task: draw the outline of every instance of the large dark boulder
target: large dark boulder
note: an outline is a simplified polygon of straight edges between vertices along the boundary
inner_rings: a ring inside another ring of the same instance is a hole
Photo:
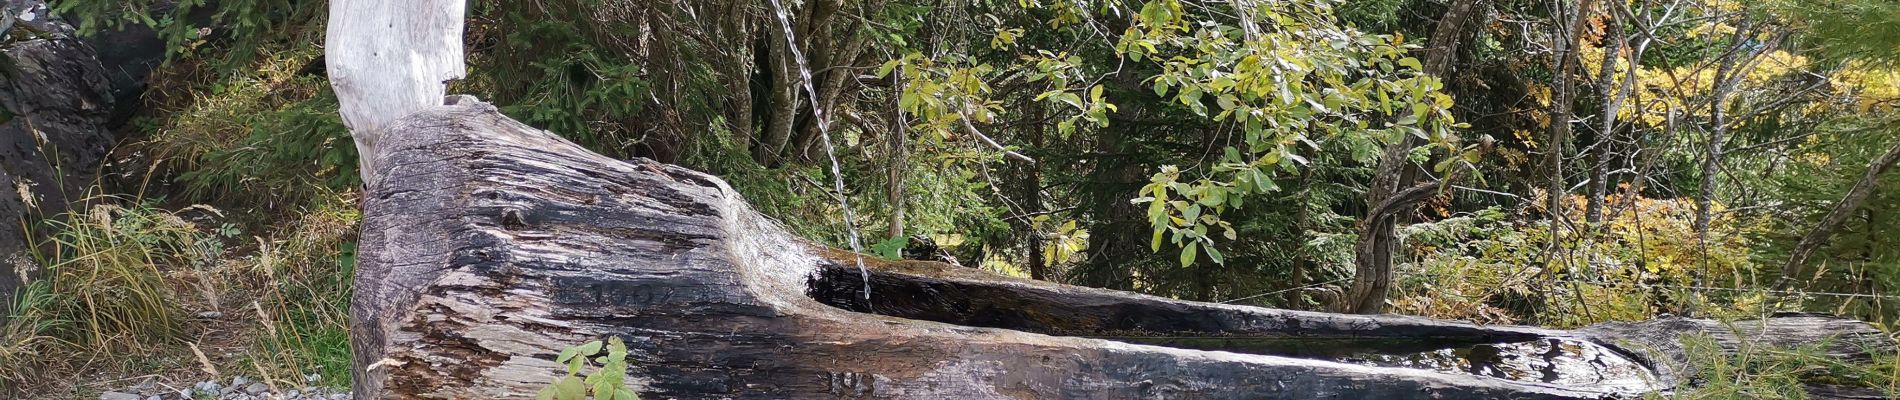
[[[37,0],[0,0],[0,27],[6,28],[0,39],[0,300],[0,319],[8,313],[19,287],[38,274],[39,268],[26,251],[36,240],[25,231],[36,219],[61,213],[69,202],[80,198],[96,180],[97,173],[112,141],[109,125],[115,103],[109,79],[92,48],[81,41],[67,21],[50,16],[45,2]]]

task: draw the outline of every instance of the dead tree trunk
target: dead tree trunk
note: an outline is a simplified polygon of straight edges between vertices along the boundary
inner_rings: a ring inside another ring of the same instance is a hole
[[[1729,344],[1757,338],[1789,344],[1824,343],[1839,357],[1868,357],[1868,349],[1891,349],[1891,342],[1865,323],[1804,315],[1742,322],[1738,333],[1706,320],[1671,319],[1570,331],[1469,324],[1403,316],[1329,314],[1200,303],[1018,279],[932,262],[872,262],[870,301],[863,298],[864,282],[847,255],[799,240],[756,212],[719,178],[647,160],[613,160],[507,118],[480,101],[460,97],[387,125],[378,181],[368,189],[351,322],[358,398],[526,398],[565,370],[552,360],[563,347],[608,335],[624,338],[631,349],[627,382],[645,398],[1136,398],[1597,399],[1671,390],[1686,381],[1677,334],[1701,332]]]
[[[368,184],[378,181],[375,165],[387,136],[385,126],[405,116],[440,105],[446,93],[446,81],[465,77],[463,38],[465,0],[331,0],[325,40],[325,62],[329,80],[340,104],[340,113],[356,144],[363,181]]]

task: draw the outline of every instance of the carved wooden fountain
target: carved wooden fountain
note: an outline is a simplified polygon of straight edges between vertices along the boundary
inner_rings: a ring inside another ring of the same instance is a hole
[[[1679,318],[1602,325],[1574,331],[1470,324],[1403,316],[1331,314],[1200,303],[1018,279],[930,262],[869,262],[871,297],[849,255],[791,237],[714,176],[643,160],[621,161],[594,154],[558,137],[513,121],[471,97],[450,97],[448,104],[389,123],[367,196],[352,325],[359,398],[526,398],[564,371],[553,360],[563,347],[610,335],[623,337],[632,349],[629,381],[646,398],[1101,398],[1583,399],[1631,397],[1685,386],[1683,334],[1707,334],[1731,346],[1744,340],[1790,345],[1822,343],[1837,357],[1868,357],[1868,351],[1891,351],[1892,341],[1863,322],[1818,316],[1785,316],[1733,325]],[[1834,398],[1868,396],[1864,390],[1815,386],[1815,393]]]

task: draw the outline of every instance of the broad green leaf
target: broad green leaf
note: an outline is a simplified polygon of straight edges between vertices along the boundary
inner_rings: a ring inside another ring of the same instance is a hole
[[[582,379],[570,375],[554,385],[557,400],[584,400],[586,397],[586,389]]]
[[[1406,57],[1398,60],[1398,64],[1403,67],[1409,68],[1415,70],[1424,70],[1420,60],[1413,57]]]
[[[603,345],[603,342],[599,340],[594,340],[578,346],[578,355],[586,355],[590,356],[599,352]]]
[[[1157,225],[1153,231],[1151,243],[1151,251],[1158,252],[1162,243],[1163,237],[1163,228]]]
[[[877,70],[875,76],[879,78],[883,78],[887,76],[899,65],[902,60],[891,60],[882,64]]]
[[[613,400],[616,388],[612,386],[609,382],[602,381],[594,384],[593,387],[593,393],[595,396],[596,400]]]

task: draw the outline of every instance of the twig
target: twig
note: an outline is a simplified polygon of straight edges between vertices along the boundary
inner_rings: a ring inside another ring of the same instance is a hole
[[[1033,164],[1037,161],[1027,156],[1014,151],[1009,150],[978,130],[970,120],[969,115],[961,109],[958,109],[959,120],[967,131],[984,143],[997,150],[1003,152],[1006,157],[1015,159]]]

